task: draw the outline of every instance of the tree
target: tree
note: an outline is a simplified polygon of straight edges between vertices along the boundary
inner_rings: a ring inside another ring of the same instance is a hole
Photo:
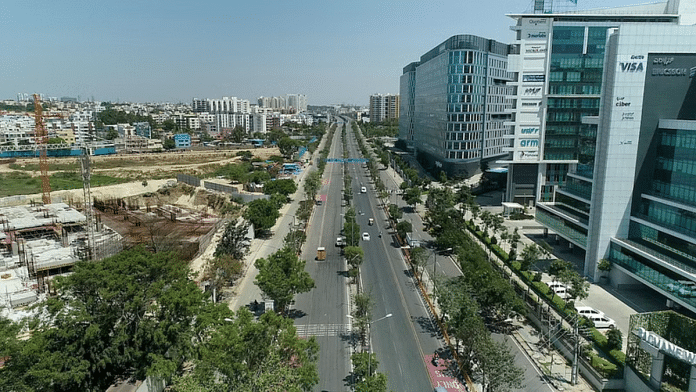
[[[393,219],[397,220],[402,218],[403,214],[398,205],[394,204],[389,204],[388,211],[389,209],[389,214]]]
[[[539,259],[541,255],[541,251],[539,249],[536,244],[528,244],[522,251],[522,259],[520,263],[520,269],[523,271],[528,271],[532,265],[534,265]]]
[[[244,214],[244,217],[254,226],[254,230],[257,235],[263,233],[271,228],[275,223],[280,214],[276,205],[271,200],[261,199],[257,199],[252,201],[248,204],[247,209]]]
[[[413,208],[415,209],[416,204],[420,203],[421,201],[421,193],[420,188],[416,187],[414,187],[406,190],[403,197],[404,201]]]
[[[416,278],[419,278],[419,273],[422,277],[422,271],[423,267],[427,264],[428,255],[425,249],[420,247],[417,247],[410,250],[410,259],[413,266],[415,274],[416,274]]]
[[[314,200],[320,188],[321,184],[321,177],[319,171],[314,171],[307,175],[304,184],[304,189],[307,200]]]
[[[163,143],[163,148],[169,150],[173,149],[177,146],[176,145],[173,139],[166,139]],[[107,134],[107,138],[108,140],[108,136]]]
[[[609,350],[621,350],[623,342],[622,339],[622,334],[621,330],[615,328],[610,330],[606,333],[607,341],[607,345]]]
[[[244,139],[246,136],[246,131],[244,127],[240,125],[236,125],[232,130],[230,134],[230,139],[235,143],[241,143]]]
[[[387,392],[387,378],[385,374],[376,372],[379,364],[378,360],[376,358],[376,354],[372,353],[361,352],[352,354],[351,359],[353,366],[354,390],[358,392]]]
[[[364,260],[364,253],[363,249],[357,246],[348,246],[344,248],[344,256],[351,270],[355,270],[354,276],[358,275],[357,271]]]
[[[484,392],[487,391],[506,392],[515,389],[523,388],[524,375],[523,370],[515,366],[515,356],[510,352],[510,348],[503,342],[494,341],[492,338],[488,337],[478,349],[477,362],[478,365],[474,374],[483,387]]]
[[[290,157],[295,151],[299,145],[298,142],[286,136],[281,139],[277,142],[277,145],[281,154],[285,157]]]
[[[169,132],[178,132],[179,128],[175,121],[171,119],[167,119],[162,122],[162,129]]]
[[[228,254],[215,256],[211,261],[208,262],[204,275],[204,279],[209,281],[214,289],[215,295],[215,301],[219,300],[222,293],[222,287],[231,285],[232,281],[240,276],[243,270],[244,264],[240,259],[237,259]]]
[[[226,309],[216,314],[215,321],[210,327],[206,343],[200,350],[200,356],[194,362],[193,372],[190,376],[177,379],[172,388],[174,392],[198,391],[198,389],[184,389],[186,383],[203,386],[205,391],[311,391],[319,380],[317,367],[319,347],[314,336],[304,339],[298,336],[292,320],[271,312],[265,313],[256,321],[251,313],[243,307],[234,316]]]
[[[570,275],[566,272],[570,269],[572,269],[572,264],[566,261],[559,259],[552,261],[547,270],[547,271],[554,281],[558,281],[562,283],[567,286],[570,284]],[[552,299],[555,294],[555,292],[552,292]]]
[[[105,136],[105,138],[108,140],[113,140],[119,137],[119,135],[118,131],[110,127]]]
[[[143,380],[147,374],[168,378],[179,372],[183,363],[195,357],[195,347],[201,343],[213,305],[205,300],[205,296],[189,277],[188,264],[171,253],[150,253],[141,246],[95,263],[77,262],[70,276],[56,278],[59,295],[41,305],[40,317],[33,321],[31,337],[12,350],[12,355],[3,369],[0,384],[3,390],[18,390],[82,391],[105,390],[117,379],[133,377]]]
[[[238,218],[233,221],[228,223],[215,251],[214,256],[229,255],[234,259],[240,260],[243,259],[250,245],[249,239],[247,235],[249,231],[249,223],[242,221],[241,223]]]
[[[293,179],[277,179],[270,181],[266,181],[264,185],[264,193],[268,194],[272,194],[277,193],[287,197],[292,194],[294,194],[297,189],[297,185]]]
[[[407,221],[402,221],[396,224],[396,231],[400,238],[405,239],[407,234],[412,232],[412,227],[411,222]]]
[[[367,333],[367,328],[372,317],[372,313],[374,306],[374,302],[369,292],[363,292],[355,295],[354,298],[355,309],[353,313],[354,321],[354,325],[359,331],[362,344],[366,343]]]
[[[263,258],[256,260],[255,265],[259,271],[254,283],[270,298],[275,302],[276,308],[283,314],[296,294],[310,291],[315,286],[314,282],[309,273],[304,270],[306,262],[299,259],[292,249],[288,248],[284,248],[272,254],[266,259]]]

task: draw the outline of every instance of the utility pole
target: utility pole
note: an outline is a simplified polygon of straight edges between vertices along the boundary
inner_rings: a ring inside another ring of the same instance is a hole
[[[571,385],[577,385],[578,381],[578,366],[579,344],[580,340],[578,327],[579,321],[579,317],[577,314],[574,318],[574,336],[575,340],[572,366],[571,379]]]

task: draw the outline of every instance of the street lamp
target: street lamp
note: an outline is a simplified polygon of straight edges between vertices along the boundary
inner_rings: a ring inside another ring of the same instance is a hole
[[[371,374],[371,361],[372,357],[371,334],[371,328],[370,326],[375,323],[391,317],[392,317],[393,313],[390,313],[376,320],[367,323],[368,329],[368,355],[369,353],[368,360],[368,376],[372,375]],[[355,318],[351,315],[347,315],[345,316],[351,319]]]
[[[436,259],[437,254],[437,250],[433,248],[430,250],[434,257],[433,278],[432,276],[433,285],[435,285],[436,270],[437,264],[437,257]],[[453,250],[451,247],[446,249],[443,251],[449,252]]]

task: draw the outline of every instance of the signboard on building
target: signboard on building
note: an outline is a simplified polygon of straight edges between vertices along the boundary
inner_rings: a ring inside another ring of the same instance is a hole
[[[539,156],[539,152],[537,151],[518,151],[517,154],[517,160],[526,161],[537,161]]]
[[[547,49],[546,45],[529,45],[525,46],[525,53],[529,54],[542,53],[546,53]]]
[[[545,80],[545,75],[541,74],[532,74],[530,75],[523,75],[523,82],[544,82]]]

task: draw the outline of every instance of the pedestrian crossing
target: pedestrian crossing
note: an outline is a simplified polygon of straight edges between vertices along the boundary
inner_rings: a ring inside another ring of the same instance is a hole
[[[316,337],[328,337],[345,335],[351,332],[349,324],[307,324],[303,325],[296,325],[297,335],[301,337],[315,336]]]

